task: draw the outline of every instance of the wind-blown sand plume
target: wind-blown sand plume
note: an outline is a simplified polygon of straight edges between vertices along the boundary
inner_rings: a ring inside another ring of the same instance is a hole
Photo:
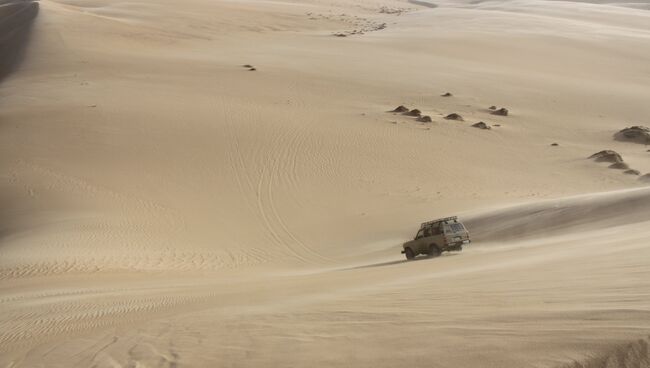
[[[262,366],[367,367],[548,367],[646,364],[644,346],[650,331],[650,224],[648,175],[630,175],[606,167],[621,162],[640,173],[650,172],[647,148],[611,137],[624,124],[649,116],[650,15],[637,4],[526,0],[522,2],[420,1],[263,1],[161,0],[146,2],[91,0],[42,0],[27,43],[16,41],[28,33],[12,33],[12,51],[23,47],[24,57],[0,87],[0,367],[258,367]],[[413,238],[421,221],[459,214],[474,241],[461,252],[406,263],[400,252],[402,243]],[[0,9],[0,26],[26,24],[7,9],[36,9],[28,2]],[[514,109],[507,117],[493,116],[487,107],[498,102]],[[493,122],[490,133],[471,127],[476,121]],[[471,123],[443,120],[450,111]],[[437,123],[420,124],[424,113]],[[448,87],[455,96],[440,97]],[[586,158],[605,147],[595,160]]]
[[[559,200],[551,200],[522,205],[507,207],[500,210],[491,210],[484,214],[478,214],[471,217],[466,221],[467,226],[471,229],[474,239],[481,241],[495,241],[542,236],[548,236],[581,230],[595,229],[622,226],[626,224],[643,223],[650,221],[650,211],[646,211],[650,203],[650,189],[638,189],[614,193],[585,195]]]

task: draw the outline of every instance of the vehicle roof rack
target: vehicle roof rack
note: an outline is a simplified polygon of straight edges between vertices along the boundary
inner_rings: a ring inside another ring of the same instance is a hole
[[[445,222],[452,221],[457,221],[457,216],[451,216],[453,217],[448,217],[434,220],[422,223],[420,229],[422,229],[435,223]]]

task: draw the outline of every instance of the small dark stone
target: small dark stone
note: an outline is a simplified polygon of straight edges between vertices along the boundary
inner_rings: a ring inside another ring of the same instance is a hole
[[[494,127],[501,127],[501,124],[493,124]]]
[[[417,121],[427,123],[432,122],[432,120],[430,116],[420,116],[417,120]]]
[[[624,174],[633,175],[640,175],[640,172],[637,170],[633,169],[629,169],[629,170],[624,171]]]
[[[559,144],[557,143],[552,143],[551,146],[559,146]]]
[[[394,112],[401,113],[408,112],[409,110],[408,108],[402,105],[400,105],[390,112]]]
[[[454,96],[449,92],[447,92],[441,95],[443,97],[449,97]]]
[[[508,109],[505,108],[501,108],[497,110],[492,112],[493,115],[506,116],[510,113],[509,112]]]
[[[456,113],[452,113],[446,116],[445,115],[445,119],[450,120],[464,121],[464,120],[462,116]]]
[[[491,110],[496,110],[497,108],[497,107],[493,105],[488,108]]]
[[[242,66],[245,68],[253,68],[253,66],[249,64],[246,64]]]

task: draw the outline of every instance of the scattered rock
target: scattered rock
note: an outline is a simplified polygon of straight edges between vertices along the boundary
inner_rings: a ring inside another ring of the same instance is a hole
[[[379,13],[391,14],[395,14],[400,15],[404,12],[406,11],[406,9],[396,8],[398,9],[391,8],[385,7],[387,6],[384,6],[380,7]]]
[[[640,179],[641,181],[650,183],[650,173],[646,173],[648,174],[645,174],[639,177],[639,181]]]
[[[559,144],[554,142],[554,143],[551,144],[551,146],[559,146]]]
[[[487,124],[481,121],[481,122],[476,123],[471,126],[474,127],[481,129],[491,129],[491,127],[487,125]]]
[[[432,120],[430,116],[420,116],[417,120],[417,121],[427,123],[432,122]]]
[[[497,108],[497,107],[493,105],[489,107],[489,110],[496,110]]]
[[[501,127],[501,124],[493,124],[493,127]]]
[[[599,162],[609,162],[614,163],[623,162],[623,159],[620,154],[612,150],[604,150],[596,153],[588,157],[591,159],[594,159]]]
[[[462,116],[456,113],[452,113],[446,116],[445,115],[445,119],[450,120],[464,121],[464,120]]]
[[[509,112],[508,109],[505,108],[501,108],[497,110],[492,112],[493,115],[506,116],[510,113]]]
[[[335,34],[334,35],[334,36],[339,37],[347,37],[347,35],[343,33],[337,33]]]
[[[449,97],[454,96],[449,92],[447,92],[441,95],[443,97]]]
[[[390,112],[404,113],[409,111],[410,110],[406,107],[402,105],[400,105]]]
[[[629,169],[629,170],[624,171],[624,174],[633,175],[640,175],[640,172],[637,170],[633,169]]]
[[[249,64],[244,64],[246,65],[242,65],[242,67],[247,68],[253,68],[253,66]]]
[[[255,71],[258,69],[254,68],[250,68],[249,71]]]
[[[625,141],[630,141],[645,144],[650,144],[650,128],[643,126],[633,126],[624,129],[615,134],[615,139]]]
[[[418,117],[421,115],[421,111],[417,109],[413,109],[405,113],[405,115],[411,116]]]
[[[616,162],[609,166],[609,168],[614,169],[624,170],[628,170],[629,169],[629,165],[627,163],[623,162]]]

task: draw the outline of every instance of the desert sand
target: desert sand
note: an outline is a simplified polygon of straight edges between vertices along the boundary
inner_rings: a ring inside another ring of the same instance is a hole
[[[266,1],[202,0],[172,1],[40,0],[39,5],[5,0],[0,5],[0,293],[0,367],[650,367],[650,188],[642,176],[650,172],[650,153],[644,144],[614,138],[626,126],[650,126],[650,7],[646,1],[377,1]],[[421,222],[449,215],[461,216],[474,241],[461,252],[407,262],[400,253],[402,243],[413,238]],[[621,155],[615,162],[601,162],[587,157],[606,149]],[[421,111],[429,120],[389,111],[400,105]],[[621,161],[640,176],[609,167]],[[463,121],[444,118],[455,112]],[[491,130],[472,127],[481,121]],[[508,116],[493,114],[506,107]]]

